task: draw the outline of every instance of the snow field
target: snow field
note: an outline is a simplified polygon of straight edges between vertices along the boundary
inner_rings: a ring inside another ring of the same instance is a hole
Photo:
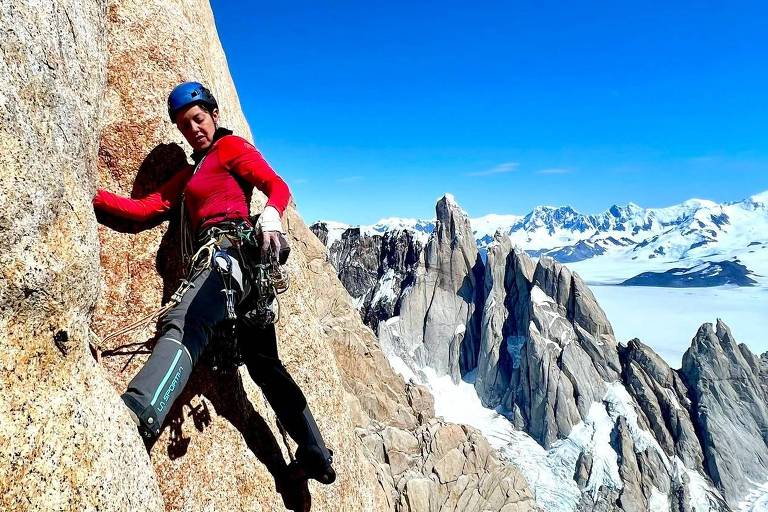
[[[741,288],[729,286],[708,288],[677,288],[598,286],[589,287],[613,326],[617,341],[624,342],[636,337],[656,351],[673,368],[680,368],[683,354],[689,347],[700,326],[706,322],[714,322],[720,317],[730,328],[736,340],[747,345],[753,353],[760,354],[768,350],[768,287]]]

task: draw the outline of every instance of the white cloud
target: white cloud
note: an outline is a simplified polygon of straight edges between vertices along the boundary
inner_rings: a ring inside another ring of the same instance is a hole
[[[514,162],[507,162],[496,165],[495,167],[482,171],[468,173],[467,176],[479,177],[480,176],[489,176],[493,175],[504,174],[515,171],[518,167],[520,163]]]
[[[544,169],[537,171],[537,174],[567,174],[573,172],[573,170],[568,168],[546,168],[548,169]]]

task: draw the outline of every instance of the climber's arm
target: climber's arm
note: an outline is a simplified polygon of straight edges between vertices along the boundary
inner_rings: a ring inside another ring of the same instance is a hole
[[[224,144],[223,152],[225,164],[229,170],[252,184],[266,195],[268,199],[264,209],[271,207],[275,209],[278,214],[278,222],[290,200],[290,190],[285,182],[271,167],[256,148],[244,139],[232,136],[221,140],[220,144]]]
[[[256,148],[244,139],[234,136],[230,136],[221,140],[220,144],[225,144],[221,147],[224,164],[229,170],[252,184],[267,196],[267,202],[259,217],[257,227],[261,233],[262,239],[262,254],[265,258],[271,248],[277,254],[281,249],[280,233],[284,232],[282,227],[281,218],[290,200],[290,191],[284,180],[278,176]]]
[[[102,189],[98,189],[96,194],[92,201],[95,209],[119,217],[135,221],[145,221],[168,211],[180,201],[181,194],[187,181],[191,175],[191,168],[186,168],[178,172],[156,190],[142,198],[137,199],[124,197]]]

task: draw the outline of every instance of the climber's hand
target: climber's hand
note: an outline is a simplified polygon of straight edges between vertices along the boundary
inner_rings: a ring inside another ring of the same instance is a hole
[[[279,236],[283,232],[280,220],[280,213],[272,206],[266,206],[259,218],[256,228],[261,232],[261,251],[262,261],[269,261],[269,253],[272,252],[276,259],[281,246]]]
[[[272,258],[277,259],[277,256],[280,249],[280,241],[279,237],[280,233],[279,231],[262,231],[261,252],[262,261],[268,262]]]

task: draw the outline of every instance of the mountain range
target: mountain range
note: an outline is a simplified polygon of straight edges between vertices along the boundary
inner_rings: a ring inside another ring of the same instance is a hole
[[[644,208],[633,203],[612,206],[599,214],[583,214],[568,206],[538,206],[526,215],[491,214],[468,219],[482,258],[496,233],[508,236],[512,243],[534,257],[549,256],[561,263],[578,264],[573,267],[590,283],[637,284],[664,286],[713,286],[725,284],[744,286],[768,283],[768,191],[737,202],[720,203],[699,199],[691,199],[677,205],[661,208]],[[388,217],[372,225],[357,226],[363,234],[371,235],[404,230],[411,232],[414,238],[424,244],[435,228],[435,220]],[[661,276],[657,279],[647,273],[662,274],[671,270],[691,270],[707,262],[711,263],[732,262],[728,278],[708,279],[693,272],[692,279],[670,280]],[[340,222],[318,221],[313,226],[327,232],[326,242],[330,248],[352,226]],[[647,275],[642,280],[631,280],[642,272]]]
[[[525,476],[540,508],[550,511],[762,511],[768,502],[768,403],[768,353],[758,356],[737,341],[725,322],[705,323],[694,334],[677,370],[638,338],[620,343],[608,318],[584,279],[551,256],[555,240],[571,243],[607,241],[606,252],[580,260],[577,264],[622,259],[635,270],[655,266],[666,281],[689,281],[742,279],[742,272],[756,279],[734,285],[761,285],[761,277],[739,261],[757,261],[765,245],[766,195],[725,205],[693,200],[668,209],[644,210],[633,205],[613,208],[598,216],[584,216],[568,208],[538,208],[526,217],[495,216],[492,222],[473,221],[450,194],[437,201],[434,222],[392,218],[373,226],[351,227],[318,222],[310,228],[327,247],[327,256],[365,322],[373,328],[392,367],[413,383],[427,386],[435,397],[435,413],[480,429],[510,464]],[[640,274],[639,281],[659,277]]]

